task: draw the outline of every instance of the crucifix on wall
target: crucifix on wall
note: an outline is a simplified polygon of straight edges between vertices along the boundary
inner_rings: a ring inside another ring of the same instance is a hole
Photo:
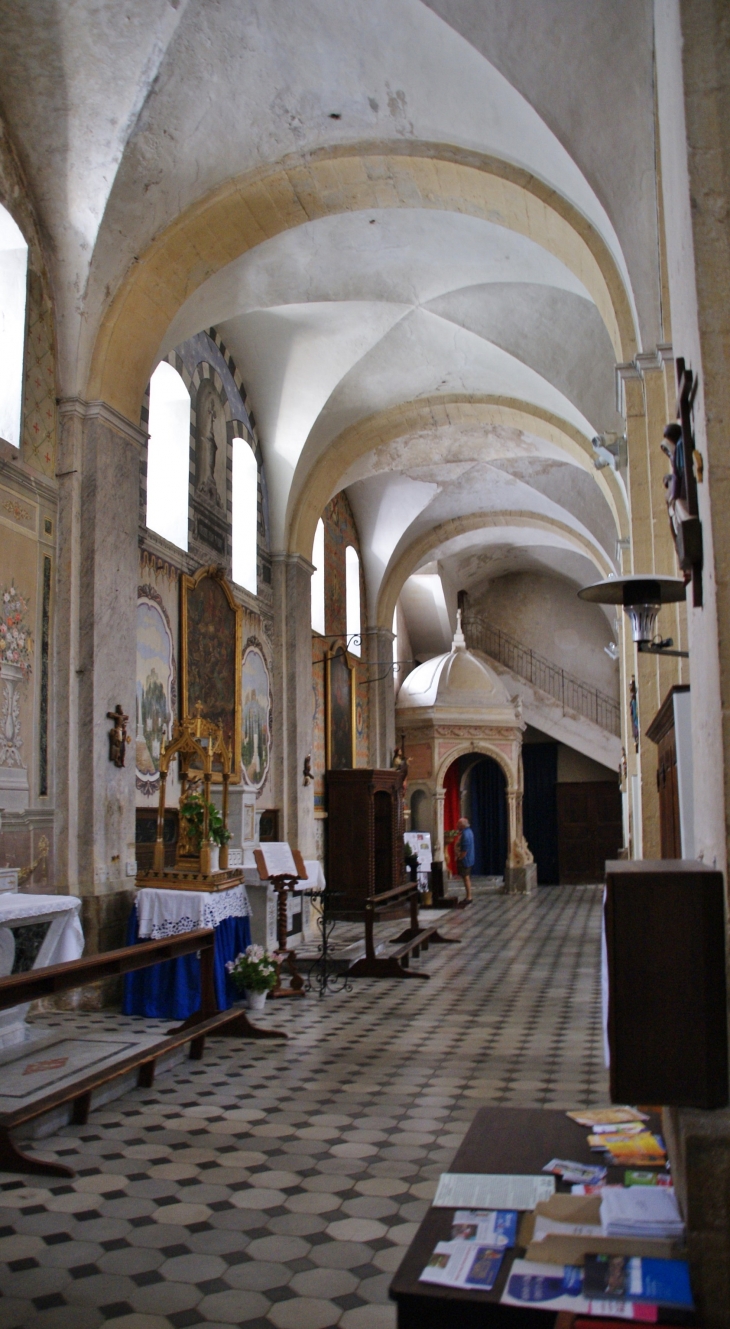
[[[670,461],[672,470],[664,479],[670,525],[678,561],[686,582],[692,582],[693,607],[701,607],[703,602],[702,580],[703,546],[697,491],[697,482],[702,480],[702,456],[695,451],[692,415],[698,384],[692,370],[687,368],[683,359],[677,358],[678,393],[677,406],[678,422],[671,422],[665,429],[661,446]]]

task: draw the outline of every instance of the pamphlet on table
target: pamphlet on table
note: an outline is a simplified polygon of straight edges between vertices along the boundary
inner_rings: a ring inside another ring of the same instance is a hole
[[[524,1211],[533,1209],[541,1200],[547,1200],[555,1191],[555,1176],[537,1176],[506,1174],[458,1174],[444,1173],[440,1176],[435,1198],[432,1203],[435,1208],[515,1210]]]

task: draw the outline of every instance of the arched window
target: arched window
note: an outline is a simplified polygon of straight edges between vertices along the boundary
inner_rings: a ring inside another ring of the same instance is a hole
[[[257,525],[258,501],[258,469],[255,454],[246,439],[236,437],[233,441],[232,477],[232,572],[233,580],[254,594],[257,593]]]
[[[28,246],[19,228],[6,209],[0,206],[0,367],[0,437],[19,449],[21,434],[21,413],[25,332]]]
[[[324,524],[321,518],[317,524],[313,545],[312,558],[314,569],[311,580],[311,625],[313,630],[324,635],[325,631],[325,587],[324,564]]]
[[[147,526],[185,551],[188,547],[188,502],[190,427],[190,397],[184,382],[178,372],[165,360],[155,369],[150,382],[149,432],[147,476]]]
[[[347,545],[346,552],[346,630],[348,641],[348,649],[354,654],[361,656],[361,615],[360,592],[360,561],[357,553],[353,546]]]

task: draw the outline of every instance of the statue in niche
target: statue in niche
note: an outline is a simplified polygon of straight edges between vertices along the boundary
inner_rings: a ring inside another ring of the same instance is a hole
[[[219,395],[210,380],[205,380],[199,389],[196,407],[196,451],[197,493],[218,508],[222,508],[221,489],[225,484],[226,429],[223,408]]]

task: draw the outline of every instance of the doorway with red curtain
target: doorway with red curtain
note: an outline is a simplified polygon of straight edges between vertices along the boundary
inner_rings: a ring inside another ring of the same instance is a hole
[[[445,798],[444,803],[444,833],[454,830],[461,815],[460,796],[460,784],[461,762],[458,758],[449,766],[444,779]],[[449,872],[453,875],[457,875],[456,859],[454,849],[454,841],[445,841],[445,858]]]

